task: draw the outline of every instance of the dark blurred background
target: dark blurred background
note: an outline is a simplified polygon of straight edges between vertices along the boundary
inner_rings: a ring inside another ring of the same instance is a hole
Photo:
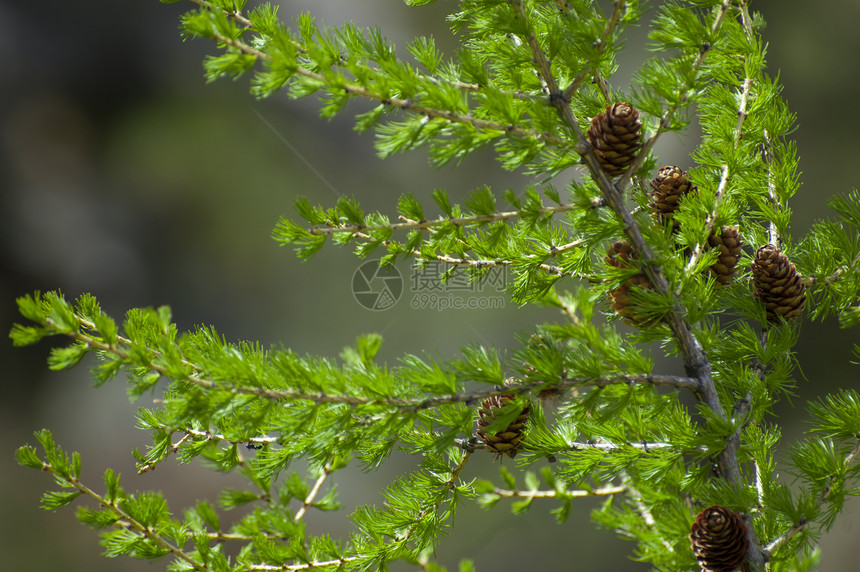
[[[38,2],[0,2],[0,330],[18,320],[14,298],[36,290],[61,289],[70,299],[89,291],[118,319],[128,307],[170,305],[182,330],[209,323],[231,340],[249,339],[331,357],[362,333],[379,332],[387,339],[380,358],[391,363],[404,353],[429,352],[445,359],[472,342],[511,348],[517,334],[540,322],[559,319],[553,311],[507,304],[500,310],[410,309],[409,266],[401,266],[407,289],[397,307],[380,313],[366,310],[351,296],[351,280],[359,262],[348,249],[329,247],[305,265],[269,238],[279,214],[291,215],[294,198],[304,194],[314,203],[332,205],[339,194],[356,195],[365,209],[392,213],[396,197],[409,191],[426,201],[434,188],[446,188],[455,201],[480,185],[521,190],[533,179],[503,171],[488,152],[468,158],[460,169],[430,167],[422,150],[382,162],[373,154],[372,135],[353,132],[351,114],[327,122],[316,117],[316,101],[290,101],[282,94],[263,102],[250,98],[246,79],[204,84],[200,59],[215,48],[205,41],[181,42],[176,19],[190,5],[92,0],[82,3],[45,0]],[[129,404],[121,378],[96,391],[85,367],[60,373],[48,372],[45,362],[51,343],[14,350],[8,342],[0,346],[3,367],[0,466],[0,568],[22,572],[54,570],[154,570],[164,565],[102,558],[95,533],[78,524],[71,508],[52,515],[38,509],[39,496],[50,484],[48,477],[16,466],[12,452],[42,427],[50,428],[63,446],[83,454],[85,479],[98,489],[105,467],[120,469],[126,490],[162,489],[176,512],[238,480],[194,466],[180,467],[171,459],[152,473],[137,477],[129,450],[147,446],[149,436],[134,429],[135,404]],[[860,41],[855,29],[860,13],[858,2],[825,0],[815,4],[763,0],[752,3],[766,17],[770,74],[780,74],[788,104],[799,116],[798,142],[804,186],[794,202],[796,239],[803,236],[815,219],[829,216],[825,199],[855,186],[858,115],[850,112],[860,90],[856,62]],[[504,500],[491,513],[472,508],[460,513],[453,534],[442,542],[437,556],[447,567],[468,556],[482,569],[646,570],[629,559],[634,546],[588,523],[589,501],[577,504],[568,523],[558,526],[549,513],[553,503],[536,504],[527,516],[511,518]],[[411,10],[397,0],[295,0],[280,2],[285,20],[305,9],[333,24],[378,25],[400,47],[415,34],[433,34],[449,56],[456,44],[443,19],[456,5],[450,0]],[[804,324],[798,354],[803,373],[797,399],[779,406],[780,422],[787,422],[785,443],[802,434],[805,399],[857,383],[857,370],[846,363],[857,332],[842,331],[832,321]],[[822,538],[823,570],[849,570],[860,556],[856,538],[860,506],[852,500],[832,533]],[[338,481],[346,507],[380,501],[378,482],[388,482],[412,462],[405,460],[370,475],[348,470]],[[659,150],[662,163],[688,165],[687,153],[696,143],[696,133],[680,138],[664,137]],[[616,82],[623,82],[642,56],[647,29],[632,30]],[[306,518],[312,531],[346,536],[347,512]],[[497,477],[488,455],[468,466],[475,474]],[[660,363],[661,372],[678,371],[677,363]]]

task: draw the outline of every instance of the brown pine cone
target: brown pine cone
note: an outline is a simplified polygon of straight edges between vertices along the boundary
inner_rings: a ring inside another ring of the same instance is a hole
[[[740,258],[743,241],[740,235],[738,226],[723,226],[718,234],[714,228],[708,239],[708,244],[710,248],[719,250],[719,257],[716,263],[709,267],[709,272],[722,284],[729,284],[737,273],[737,264]]]
[[[664,166],[659,170],[657,176],[649,182],[652,190],[649,194],[652,201],[649,206],[659,217],[662,222],[672,218],[673,214],[678,208],[680,200],[689,192],[698,192],[698,188],[692,183],[688,173],[675,166]],[[676,230],[678,224],[673,222]]]
[[[485,444],[487,449],[495,454],[495,461],[503,455],[513,458],[517,453],[521,443],[525,436],[525,430],[530,414],[530,406],[526,404],[518,417],[503,430],[495,433],[489,433],[485,430],[496,418],[494,411],[515,400],[513,393],[488,398],[483,401],[478,409],[477,435]]]
[[[740,515],[725,507],[715,505],[705,509],[697,515],[691,527],[690,539],[693,552],[698,562],[702,572],[731,572],[739,568],[745,562],[748,550],[747,529]]]
[[[795,319],[801,314],[806,302],[805,288],[800,275],[795,267],[779,249],[770,243],[758,249],[751,267],[755,294],[765,304],[768,321],[778,323],[781,317],[787,320]]]
[[[635,286],[652,289],[650,282],[644,274],[640,273],[632,276],[624,281],[620,286],[609,293],[609,297],[611,301],[610,307],[618,313],[626,323],[643,326],[650,323],[651,319],[635,310],[632,305],[633,300],[631,290]],[[635,266],[636,255],[631,246],[625,241],[616,241],[610,245],[607,251],[606,263],[617,268],[631,268]]]
[[[619,176],[634,160],[641,147],[641,130],[642,124],[639,118],[639,111],[628,102],[620,102],[606,107],[605,112],[594,117],[588,130],[589,140],[601,165],[609,177]]]

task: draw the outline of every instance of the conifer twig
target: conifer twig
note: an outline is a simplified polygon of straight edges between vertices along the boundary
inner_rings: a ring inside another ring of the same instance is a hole
[[[86,485],[74,476],[66,476],[58,472],[49,464],[43,462],[43,470],[50,472],[57,480],[67,483],[86,496],[96,501],[99,505],[111,511],[124,523],[124,527],[145,537],[182,560],[195,570],[202,572],[210,571],[209,567],[193,558],[179,546],[172,543],[151,526],[145,525],[133,517],[115,503],[100,495]]]
[[[422,259],[441,262],[453,266],[462,266],[477,269],[487,269],[510,266],[516,264],[516,261],[506,260],[480,260],[470,259],[466,257],[454,257],[447,255],[415,252],[415,256]],[[573,274],[564,272],[561,267],[542,263],[537,267],[548,274],[558,276],[573,276]]]
[[[602,54],[605,49],[608,40],[618,24],[626,6],[626,0],[614,0],[615,7],[613,13],[607,22],[605,27],[601,35],[595,42],[595,46],[598,56]],[[562,96],[566,102],[570,102],[572,98],[583,82],[588,76],[594,61],[589,61],[583,66],[584,68],[574,79],[563,92]]]
[[[737,151],[743,135],[743,125],[748,115],[747,109],[754,78],[746,77],[741,86],[741,94],[737,114],[737,121],[733,135],[733,150]],[[719,207],[724,198],[731,175],[728,161],[723,165],[721,175],[714,199],[714,205],[705,222],[705,237],[709,237],[713,230]],[[705,246],[708,238],[696,244],[692,254],[685,268],[685,273],[691,273],[694,269],[703,255]],[[745,1],[741,9],[742,20],[747,40],[750,44],[753,40],[752,24]],[[771,233],[775,234],[775,229],[771,228]]]
[[[571,498],[601,496],[611,496],[624,493],[628,491],[628,487],[623,486],[609,486],[589,490],[585,489],[578,489],[558,491],[556,490],[533,490],[505,489],[496,487],[490,494],[494,494],[502,498]]]
[[[678,446],[672,443],[660,442],[627,442],[623,443],[601,442],[569,442],[567,448],[573,451],[595,450],[610,451],[615,451],[625,447],[628,447],[646,452],[653,450],[670,449],[674,449]]]
[[[222,9],[205,0],[188,0],[188,1],[213,12],[219,11],[249,30],[255,30],[253,22],[244,16],[238,11],[230,11]],[[420,79],[439,85],[449,85],[466,92],[474,92],[479,93],[485,90],[478,84],[459,81],[454,81],[422,74],[417,74]],[[514,92],[501,91],[506,95],[522,101],[537,101],[545,104],[548,103],[544,98],[520,91]],[[290,38],[291,45],[300,53],[304,55],[308,55],[308,48]],[[384,71],[372,66],[364,66],[370,71],[382,75]],[[347,60],[342,55],[338,60],[340,65],[345,64]]]
[[[551,387],[552,391],[559,392],[578,386],[602,387],[621,384],[630,386],[641,385],[669,386],[698,393],[702,387],[697,379],[689,377],[655,374],[620,374],[604,377],[567,377],[551,381],[534,381],[512,387],[499,388],[495,387],[477,391],[422,398],[387,398],[306,392],[288,389],[269,389],[262,387],[245,387],[237,385],[228,385],[190,374],[183,379],[204,389],[219,389],[239,394],[256,396],[273,401],[290,400],[306,400],[321,404],[341,404],[353,406],[374,405],[384,405],[405,411],[414,412],[438,406],[459,403],[472,403],[489,397],[514,393],[522,393]],[[112,345],[78,331],[65,334],[91,348],[112,354],[123,360],[130,360],[130,351],[119,346],[132,347],[132,341],[121,336],[116,336],[117,344]],[[148,365],[152,370],[169,377],[168,368],[153,360]],[[96,331],[95,325],[80,316],[76,316],[83,327]],[[182,364],[200,373],[201,368],[192,362],[183,359]],[[46,319],[45,326],[57,327],[53,320]],[[149,349],[155,358],[161,355],[158,350]]]
[[[564,140],[545,132],[539,132],[522,128],[515,125],[499,123],[478,118],[470,114],[459,114],[452,111],[423,106],[408,99],[404,99],[381,93],[377,93],[354,83],[345,82],[337,88],[351,95],[378,101],[384,105],[396,108],[432,119],[442,119],[454,123],[468,124],[480,130],[497,131],[513,137],[533,138],[549,145],[564,146]],[[245,43],[216,32],[212,32],[212,38],[218,42],[261,60],[272,61],[272,56]],[[310,79],[325,85],[327,81],[324,75],[311,71],[297,64],[292,70],[294,74]]]
[[[279,565],[267,564],[254,564],[248,565],[248,570],[252,571],[267,572],[275,572],[279,571],[288,572],[294,572],[306,570],[311,570],[323,568],[340,567],[351,562],[360,560],[360,557],[352,556],[326,561],[311,561],[298,564],[283,564]]]
[[[630,475],[624,472],[623,481],[627,490],[627,494],[632,500],[644,523],[650,528],[656,531],[657,527],[657,522],[649,508],[643,501],[642,496],[639,490],[632,486]],[[663,537],[662,542],[665,548],[670,552],[674,552],[674,546]]]
[[[719,207],[724,198],[731,175],[728,163],[723,165],[720,180],[714,198],[714,205],[705,222],[705,236],[709,236],[713,230]],[[738,119],[734,134],[734,149],[736,151],[742,137],[742,126],[748,114],[747,109],[752,82],[752,78],[745,78],[742,87],[741,100],[738,112]],[[689,273],[693,271],[704,253],[704,248],[707,243],[707,239],[696,244],[692,254],[685,268],[685,272]]]
[[[695,85],[687,85],[679,96],[678,100],[665,111],[661,117],[656,130],[643,144],[635,159],[622,175],[617,183],[618,189],[624,189],[632,176],[639,170],[659,138],[671,124],[676,114],[687,101],[694,90]],[[724,0],[711,26],[711,34],[715,35],[719,31],[731,5],[731,0]],[[691,81],[693,81],[698,71],[702,67],[706,56],[713,47],[709,45],[702,45],[692,66]]]
[[[315,226],[310,228],[309,232],[314,235],[324,235],[381,231],[394,231],[427,230],[448,224],[459,226],[475,225],[499,221],[505,221],[520,218],[527,214],[552,215],[568,212],[582,208],[589,210],[605,206],[605,201],[600,198],[594,198],[586,208],[576,204],[567,203],[555,206],[548,206],[542,207],[537,211],[526,209],[494,212],[490,214],[458,217],[441,217],[434,219],[427,219],[419,221],[409,220],[402,222],[388,224],[372,225],[343,224],[331,222],[326,226]]]
[[[190,428],[186,428],[183,436],[166,451],[162,458],[154,460],[144,465],[138,465],[138,474],[142,474],[153,470],[162,462],[168,458],[171,454],[176,454],[183,444],[195,437],[203,438],[209,441],[226,441],[232,445],[243,444],[260,446],[273,443],[277,440],[275,437],[265,436],[255,437],[239,441],[230,440],[223,435],[209,431],[202,431]]]
[[[791,526],[786,532],[779,536],[762,548],[765,559],[768,561],[775,551],[783,544],[804,530],[809,526],[810,521],[803,517],[796,523]],[[831,476],[828,480],[827,484],[815,499],[816,512],[819,507],[827,501],[836,480],[836,476]],[[860,456],[860,436],[858,436],[852,449],[843,460],[843,466],[847,467],[855,463]]]
[[[312,505],[323,484],[331,474],[333,471],[331,461],[325,464],[320,474],[306,497],[303,501],[302,505],[295,515],[295,520],[300,521],[306,513],[308,508]]]
[[[161,458],[152,461],[144,465],[138,465],[138,474],[140,475],[155,469],[157,465],[167,458],[172,454],[176,453],[183,444],[190,440],[193,436],[190,432],[186,432],[186,434],[170,447]]]

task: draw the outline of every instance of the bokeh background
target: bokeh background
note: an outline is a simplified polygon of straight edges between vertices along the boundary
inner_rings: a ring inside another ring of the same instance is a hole
[[[402,353],[428,351],[445,359],[473,341],[509,349],[532,324],[559,318],[550,310],[505,305],[501,310],[435,310],[409,308],[409,270],[404,298],[393,310],[372,313],[355,302],[349,287],[359,262],[348,249],[328,248],[304,265],[269,238],[278,215],[291,214],[294,199],[302,194],[315,203],[333,204],[339,194],[356,195],[366,209],[388,211],[403,191],[427,198],[434,188],[445,188],[456,201],[480,185],[521,190],[533,180],[501,169],[489,153],[471,156],[460,169],[430,167],[422,150],[381,162],[372,151],[372,135],[355,133],[350,114],[327,122],[317,118],[315,101],[289,101],[283,94],[261,102],[248,96],[246,80],[204,83],[200,59],[214,48],[206,41],[181,42],[176,17],[188,7],[181,3],[41,0],[0,2],[0,330],[17,320],[14,298],[34,290],[62,289],[70,298],[91,291],[116,318],[130,307],[169,304],[181,329],[209,323],[231,340],[252,339],[314,354],[333,355],[364,332],[381,332],[386,339],[381,358],[392,363]],[[50,485],[48,477],[16,466],[12,452],[42,427],[50,428],[63,446],[84,455],[84,477],[97,486],[105,467],[120,469],[126,490],[162,489],[176,511],[237,481],[193,465],[181,468],[171,459],[152,473],[137,477],[129,450],[147,446],[148,435],[134,429],[135,404],[129,404],[121,379],[95,390],[85,367],[56,374],[44,366],[50,343],[16,349],[0,343],[0,381],[0,568],[22,572],[162,569],[164,564],[104,559],[95,533],[78,524],[71,509],[51,515],[38,508],[40,494]],[[860,1],[824,0],[815,3],[756,0],[752,6],[766,16],[770,74],[779,73],[789,105],[798,115],[803,188],[793,203],[795,237],[803,236],[815,219],[829,216],[825,199],[858,185],[855,159],[860,115],[850,112],[860,93],[858,17]],[[576,505],[569,521],[559,527],[548,512],[554,505],[537,503],[526,517],[510,517],[504,500],[492,512],[464,509],[437,556],[452,569],[460,558],[472,557],[481,570],[564,569],[607,571],[648,569],[629,559],[634,546],[590,525],[588,500]],[[283,0],[280,13],[287,20],[305,9],[333,24],[377,25],[400,46],[416,34],[432,34],[449,55],[457,43],[443,22],[456,3],[448,1],[411,9],[398,0]],[[858,368],[846,363],[857,332],[842,331],[831,321],[804,324],[798,352],[802,372],[797,399],[778,408],[780,421],[787,423],[785,445],[801,434],[805,399],[858,383]],[[833,532],[822,539],[823,570],[853,570],[859,557],[860,504],[851,500]],[[378,483],[391,480],[412,461],[404,458],[377,473],[345,472],[337,482],[346,508],[380,501]],[[696,134],[661,141],[661,162],[685,165]],[[346,535],[346,513],[307,516],[311,531]],[[647,28],[632,30],[621,64],[627,71],[642,58]],[[478,475],[497,476],[488,456],[468,467]],[[664,363],[661,371],[678,371],[678,364]],[[623,71],[613,80],[622,85],[630,73]]]

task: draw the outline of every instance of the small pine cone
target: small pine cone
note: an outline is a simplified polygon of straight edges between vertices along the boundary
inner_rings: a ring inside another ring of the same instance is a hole
[[[688,173],[675,166],[664,166],[659,170],[657,176],[649,182],[652,190],[649,194],[651,201],[649,206],[659,217],[661,221],[671,220],[674,213],[678,208],[680,200],[691,191],[698,192],[698,188],[692,183]],[[673,225],[677,231],[678,224],[673,221]]]
[[[748,550],[747,528],[740,515],[727,508],[719,506],[712,506],[705,509],[697,515],[691,527],[690,539],[693,552],[698,562],[702,572],[731,572],[739,568],[745,562]]]
[[[611,301],[610,307],[620,315],[626,323],[637,325],[647,325],[650,321],[647,317],[634,310],[632,306],[633,299],[631,293],[631,288],[637,286],[651,289],[651,284],[644,274],[640,273],[632,276],[623,282],[620,286],[609,293],[609,297]],[[607,251],[606,263],[617,268],[629,268],[634,266],[634,261],[637,257],[631,246],[626,241],[617,241],[612,243]]]
[[[515,396],[511,393],[506,395],[494,396],[484,400],[478,409],[477,435],[485,444],[488,450],[495,453],[495,461],[503,455],[513,458],[517,454],[520,445],[525,435],[525,429],[530,413],[530,407],[527,403],[517,418],[505,429],[494,434],[490,433],[484,430],[496,419],[494,411],[515,400]]]
[[[796,319],[801,313],[806,302],[805,288],[800,275],[796,270],[794,265],[788,259],[778,248],[770,243],[758,249],[751,267],[753,278],[753,284],[756,296],[763,302],[766,308],[768,322],[779,322],[780,316],[788,320]]]
[[[605,260],[606,263],[617,268],[628,268],[634,265],[634,261],[637,257],[632,247],[626,241],[620,240],[612,243],[607,250],[607,256]]]
[[[597,115],[592,121],[588,131],[589,140],[601,165],[609,177],[619,176],[634,160],[641,147],[641,130],[642,124],[639,118],[639,111],[628,102],[620,102],[606,108],[605,112]]]
[[[716,263],[709,267],[709,272],[722,284],[729,284],[737,273],[737,264],[740,258],[743,241],[739,233],[739,227],[735,226],[723,226],[718,234],[714,229],[708,239],[708,247],[719,250],[719,257]]]

